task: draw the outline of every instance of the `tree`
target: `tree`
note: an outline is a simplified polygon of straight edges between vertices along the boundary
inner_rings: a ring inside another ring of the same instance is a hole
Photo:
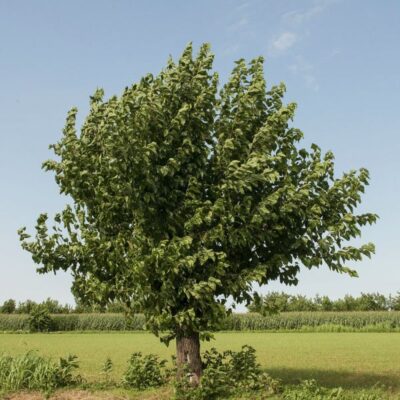
[[[396,292],[398,293],[393,298],[390,294],[389,299],[389,310],[400,311],[400,292]]]
[[[31,313],[33,309],[35,309],[38,305],[39,304],[34,301],[29,299],[24,302],[19,302],[18,306],[16,310],[16,313],[21,314],[29,314]]]
[[[361,311],[381,311],[388,310],[389,307],[388,302],[385,296],[381,294],[377,293],[362,293],[358,299],[358,309]]]
[[[139,310],[145,314],[148,328],[166,342],[176,337],[178,365],[188,364],[196,383],[201,373],[200,337],[216,329],[227,312],[226,301],[230,295],[235,302],[250,302],[253,296],[252,283],[264,284],[277,279],[286,284],[296,284],[301,264],[308,269],[326,264],[331,270],[355,276],[356,272],[346,266],[347,262],[371,255],[374,250],[372,243],[356,247],[346,245],[347,241],[360,235],[360,227],[375,222],[377,216],[369,213],[358,215],[354,213],[369,179],[368,170],[351,171],[340,178],[335,177],[332,152],[323,153],[314,143],[309,150],[298,147],[303,133],[290,125],[296,108],[295,104],[283,105],[284,84],[266,89],[262,58],[256,58],[248,64],[242,59],[237,62],[227,83],[219,90],[217,74],[212,72],[213,55],[205,44],[194,58],[189,44],[176,64],[171,58],[158,76],[147,75],[137,83],[125,89],[121,96],[103,100],[104,92],[99,88],[91,98],[90,111],[78,134],[76,124],[77,109],[73,108],[68,114],[62,138],[52,147],[58,159],[44,162],[44,170],[53,171],[61,193],[69,196],[73,202],[55,216],[53,229],[47,226],[48,214],[41,214],[37,221],[35,237],[31,240],[24,227],[19,232],[23,248],[31,253],[40,273],[71,270],[74,279],[73,290],[83,299],[99,303],[116,300],[124,302],[133,312]]]
[[[332,311],[334,306],[334,302],[327,296],[318,297],[315,299],[319,302],[317,304],[322,311]]]
[[[258,295],[248,306],[248,310],[251,312],[257,312],[264,315],[270,314],[271,315],[289,311],[290,303],[293,297],[288,294],[276,292],[271,292],[264,295]]]
[[[0,308],[0,313],[11,314],[15,312],[16,310],[16,301],[13,299],[7,299]]]

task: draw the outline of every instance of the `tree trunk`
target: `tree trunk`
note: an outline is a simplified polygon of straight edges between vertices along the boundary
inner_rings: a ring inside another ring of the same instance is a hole
[[[177,367],[178,369],[178,378],[180,378],[184,372],[186,367],[190,374],[190,381],[193,386],[198,386],[202,372],[202,365],[200,353],[200,342],[198,333],[193,333],[191,334],[178,334],[176,338]]]

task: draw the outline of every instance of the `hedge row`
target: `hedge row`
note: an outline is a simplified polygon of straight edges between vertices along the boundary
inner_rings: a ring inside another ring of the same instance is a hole
[[[265,317],[255,313],[233,314],[222,323],[221,330],[236,331],[259,331],[268,330],[272,331],[283,330],[289,331],[293,330],[312,331],[382,331],[386,332],[395,331],[400,331],[400,312],[289,312]],[[122,314],[58,314],[52,316],[52,331],[139,331],[145,329],[145,320],[141,314],[127,320]],[[29,331],[29,315],[0,315],[0,331]]]

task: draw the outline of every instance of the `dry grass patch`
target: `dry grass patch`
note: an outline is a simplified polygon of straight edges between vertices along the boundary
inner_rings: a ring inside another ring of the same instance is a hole
[[[22,392],[0,396],[0,399],[5,400],[140,400],[166,400],[171,398],[172,394],[171,388],[167,387],[164,387],[157,390],[153,390],[137,392],[119,391],[118,390],[112,391],[98,391],[76,390],[66,390],[58,391],[47,397],[43,394],[39,393],[26,392]]]

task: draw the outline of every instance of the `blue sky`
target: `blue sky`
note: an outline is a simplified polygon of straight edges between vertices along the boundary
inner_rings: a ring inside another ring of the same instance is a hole
[[[16,232],[23,225],[32,228],[39,213],[45,211],[52,215],[64,205],[65,198],[60,197],[52,175],[41,170],[42,161],[52,156],[47,146],[59,139],[68,108],[77,105],[82,119],[88,110],[88,99],[97,87],[104,87],[107,96],[121,93],[124,87],[136,81],[147,72],[157,73],[164,66],[169,55],[177,57],[190,40],[196,46],[209,41],[216,56],[215,67],[224,82],[232,67],[234,60],[262,55],[266,57],[265,72],[268,85],[284,81],[288,88],[286,100],[299,103],[295,125],[305,132],[305,145],[315,142],[325,150],[331,149],[335,153],[337,173],[364,166],[370,170],[371,178],[361,209],[378,213],[381,217],[377,224],[364,230],[363,241],[374,241],[377,249],[374,258],[354,265],[361,276],[357,279],[336,275],[325,268],[301,273],[299,287],[286,289],[289,293],[326,294],[332,297],[375,291],[389,294],[400,290],[399,250],[400,202],[400,51],[400,1],[342,0],[279,1],[251,0],[156,1],[48,0],[0,0],[0,303],[8,298],[42,300],[49,296],[71,304],[70,277],[66,274],[51,276],[38,276],[29,255],[21,250]],[[274,284],[264,290],[284,290],[283,286]]]

